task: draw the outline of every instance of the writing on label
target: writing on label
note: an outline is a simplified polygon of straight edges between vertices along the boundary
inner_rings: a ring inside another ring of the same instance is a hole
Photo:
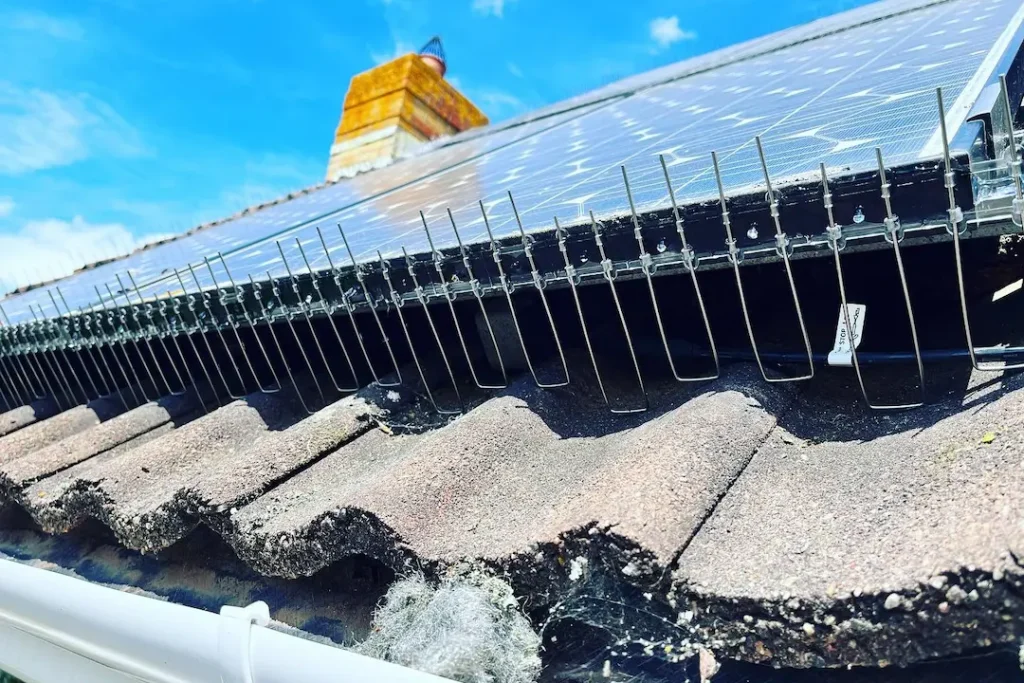
[[[866,314],[866,306],[861,304],[848,303],[846,308],[849,319],[849,328],[841,305],[839,315],[834,345],[827,358],[828,364],[834,366],[852,366],[852,359],[853,349],[859,348],[863,333],[864,321]],[[849,332],[852,328],[852,346]]]

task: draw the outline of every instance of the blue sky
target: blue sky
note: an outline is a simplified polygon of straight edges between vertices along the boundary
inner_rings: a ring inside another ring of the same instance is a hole
[[[448,77],[495,121],[577,94],[623,77],[850,8],[862,0],[756,2],[752,0],[593,0],[584,4],[541,0],[175,0],[79,0],[72,2],[13,0],[0,10],[0,171],[0,289],[58,275],[84,262],[130,250],[137,242],[174,233],[321,180],[350,76],[420,46],[435,33],[441,34],[449,60]]]

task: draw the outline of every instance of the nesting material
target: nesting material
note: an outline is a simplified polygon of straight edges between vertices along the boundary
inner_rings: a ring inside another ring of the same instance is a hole
[[[413,575],[395,582],[375,615],[371,636],[358,648],[362,653],[426,672],[466,683],[530,683],[536,680],[541,668],[539,655],[540,639],[520,610],[509,585],[493,577],[475,576],[444,579],[438,586],[429,584],[422,575]]]

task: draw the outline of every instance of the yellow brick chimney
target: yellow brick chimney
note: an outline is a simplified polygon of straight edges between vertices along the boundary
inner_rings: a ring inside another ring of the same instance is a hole
[[[357,75],[352,80],[344,102],[341,120],[336,131],[328,165],[327,180],[333,180],[384,165],[425,141],[488,123],[487,117],[463,95],[443,78],[446,67],[439,39],[433,38],[418,55],[411,53]]]

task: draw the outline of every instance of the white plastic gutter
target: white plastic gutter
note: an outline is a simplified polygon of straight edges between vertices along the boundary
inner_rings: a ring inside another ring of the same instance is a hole
[[[225,607],[217,614],[103,587],[86,581],[0,559],[0,668],[28,683],[112,683],[145,681],[152,683],[450,683],[441,678],[270,629],[268,606],[260,601],[244,608]]]

